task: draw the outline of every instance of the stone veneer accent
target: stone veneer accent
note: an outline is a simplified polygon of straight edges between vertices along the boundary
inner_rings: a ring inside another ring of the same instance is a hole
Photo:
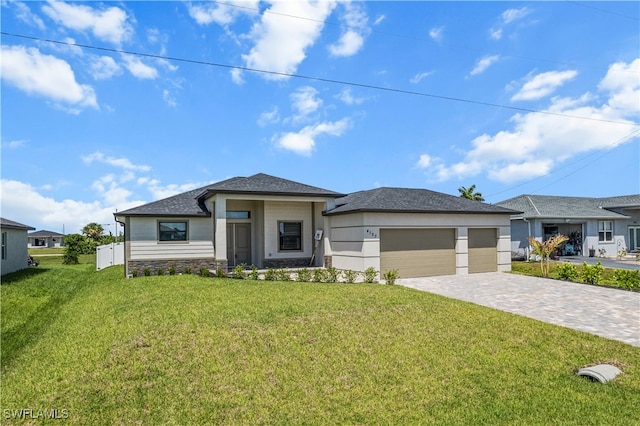
[[[268,269],[290,268],[303,267],[310,267],[311,257],[307,258],[300,258],[278,259],[265,259],[263,262],[263,268]]]
[[[137,276],[144,276],[144,270],[148,268],[152,276],[157,274],[158,269],[163,269],[164,274],[169,274],[169,268],[174,267],[177,274],[183,273],[187,267],[191,268],[191,274],[199,274],[201,268],[205,268],[211,270],[221,269],[227,271],[227,260],[205,259],[176,259],[174,260],[129,260],[127,275],[133,274],[133,271],[137,271]]]
[[[324,259],[324,267],[327,268],[331,268],[332,266],[332,256],[330,255],[325,255],[323,261]]]

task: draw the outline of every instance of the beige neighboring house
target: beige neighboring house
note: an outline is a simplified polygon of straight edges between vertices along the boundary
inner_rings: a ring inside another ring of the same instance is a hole
[[[0,274],[5,275],[28,267],[27,231],[36,229],[32,227],[10,220],[4,218],[0,218],[1,248],[1,261]]]
[[[114,214],[125,230],[125,273],[141,275],[146,268],[152,273],[173,267],[179,272],[188,267],[195,273],[201,268],[216,269],[230,269],[236,265],[243,264],[266,268],[322,266],[363,271],[370,267],[382,272],[397,268],[401,277],[440,275],[510,270],[510,216],[517,213],[513,210],[423,189],[382,188],[345,195],[340,193],[265,174],[233,178]]]
[[[28,248],[49,248],[64,247],[64,235],[56,232],[45,230],[39,230],[28,234]]]

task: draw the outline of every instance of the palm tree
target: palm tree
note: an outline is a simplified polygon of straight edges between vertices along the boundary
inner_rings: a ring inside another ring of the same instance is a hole
[[[460,193],[460,197],[476,201],[484,201],[484,199],[481,192],[475,192],[476,185],[474,184],[469,187],[470,188],[466,188],[463,186],[458,189]]]
[[[104,231],[103,227],[99,224],[94,222],[95,223],[90,223],[85,226],[82,231],[84,235],[85,235],[90,239],[94,241],[98,242],[102,236]]]
[[[543,242],[538,241],[532,237],[528,238],[532,248],[531,251],[540,258],[542,276],[546,278],[549,273],[549,259],[557,247],[570,239],[568,237],[561,234],[556,235],[551,237],[547,240]]]

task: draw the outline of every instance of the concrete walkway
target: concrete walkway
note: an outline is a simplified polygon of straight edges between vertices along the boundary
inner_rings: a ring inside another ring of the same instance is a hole
[[[640,346],[640,293],[568,282],[498,272],[466,275],[398,279],[397,284],[412,288],[466,301],[554,324],[594,334],[603,337],[621,341],[634,346]]]

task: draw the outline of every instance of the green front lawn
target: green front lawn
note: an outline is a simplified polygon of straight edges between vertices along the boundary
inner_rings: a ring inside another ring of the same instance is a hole
[[[3,277],[1,289],[2,375],[1,409],[4,417],[9,409],[67,410],[69,422],[76,424],[438,424],[616,424],[640,424],[640,348],[483,307],[401,287],[372,284],[332,284],[230,280],[185,275],[124,279],[121,266],[95,272],[91,263],[72,266],[50,265]],[[610,384],[593,383],[575,375],[576,368],[603,361],[614,362],[624,373]]]

